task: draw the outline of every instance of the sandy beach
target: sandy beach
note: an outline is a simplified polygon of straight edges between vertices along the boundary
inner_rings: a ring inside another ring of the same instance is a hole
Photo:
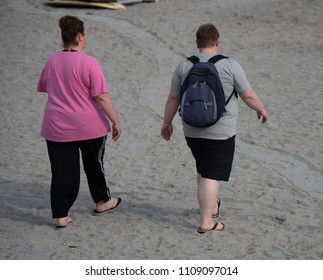
[[[198,1],[176,0],[161,0],[157,3],[145,3],[132,5],[123,10],[57,7],[45,6],[42,0],[1,0],[1,51],[0,55],[1,111],[0,131],[1,135],[0,212],[0,260],[194,260],[323,260],[323,97],[323,31],[323,0],[204,0]],[[83,170],[79,195],[69,214],[74,222],[65,230],[56,230],[51,215],[49,196],[51,174],[45,141],[39,135],[46,95],[37,93],[36,87],[41,70],[48,56],[61,47],[60,31],[57,22],[60,17],[67,14],[77,16],[85,22],[88,38],[86,53],[98,58],[106,77],[110,94],[118,112],[124,134],[116,144],[110,139],[106,145],[105,168],[108,182],[113,194],[122,198],[122,204],[114,211],[98,217],[92,215],[93,205]],[[196,53],[195,32],[199,25],[208,22],[214,23],[219,28],[221,53],[234,58],[241,63],[251,84],[267,108],[270,121],[265,125],[260,125],[255,113],[240,100],[236,152],[230,182],[222,184],[220,195],[222,201],[219,220],[227,225],[225,231],[197,234],[199,212],[196,196],[195,168],[192,156],[186,145],[179,116],[174,119],[175,131],[171,142],[164,141],[160,136],[164,108],[173,71],[182,58]]]

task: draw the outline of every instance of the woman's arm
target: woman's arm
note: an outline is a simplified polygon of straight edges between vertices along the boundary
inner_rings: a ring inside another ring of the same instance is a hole
[[[113,104],[108,94],[109,93],[103,93],[98,96],[95,97],[96,101],[97,101],[104,112],[112,123],[112,138],[114,141],[118,140],[121,134],[121,130],[119,121],[117,113]]]

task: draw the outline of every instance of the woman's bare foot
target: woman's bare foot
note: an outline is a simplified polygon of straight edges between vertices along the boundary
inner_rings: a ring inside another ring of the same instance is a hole
[[[105,202],[101,201],[96,204],[96,209],[95,207],[94,213],[98,214],[106,212],[115,208],[121,203],[121,198],[111,198],[109,201]]]
[[[57,218],[56,224],[56,228],[66,228],[72,221],[72,219],[68,216],[61,218]]]

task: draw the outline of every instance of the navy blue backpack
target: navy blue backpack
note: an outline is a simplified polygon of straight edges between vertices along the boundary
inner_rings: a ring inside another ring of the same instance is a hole
[[[235,93],[237,97],[236,91],[234,90],[226,102],[225,96],[219,76],[214,64],[218,61],[227,57],[221,55],[217,55],[211,58],[210,58],[208,62],[200,62],[198,57],[194,56],[188,58],[194,65],[189,71],[180,91],[180,104],[179,113],[183,121],[190,126],[199,127],[206,127],[214,125],[221,117],[225,111],[225,107]]]

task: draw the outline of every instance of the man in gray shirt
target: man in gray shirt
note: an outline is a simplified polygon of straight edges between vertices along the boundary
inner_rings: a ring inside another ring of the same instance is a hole
[[[224,230],[224,224],[212,221],[214,217],[218,217],[219,213],[220,200],[218,196],[220,185],[220,181],[228,181],[230,176],[234,154],[237,116],[238,116],[238,108],[237,99],[234,95],[226,106],[226,112],[215,125],[208,127],[196,127],[190,126],[183,122],[183,128],[187,143],[191,150],[196,163],[198,188],[197,193],[197,197],[200,208],[200,226],[197,231],[201,233],[211,230]],[[215,63],[223,88],[227,100],[235,88],[239,96],[249,107],[257,112],[257,117],[264,123],[267,121],[268,115],[262,103],[250,85],[242,68],[238,62],[231,58],[224,58]],[[193,63],[187,59],[183,59],[178,65],[172,78],[170,90],[165,108],[163,125],[161,129],[161,135],[168,142],[173,132],[172,121],[178,110],[180,99],[180,91],[186,77]],[[200,52],[196,55],[201,62],[205,62],[218,53],[219,47],[219,32],[213,24],[208,23],[199,27],[196,33],[196,45]]]

